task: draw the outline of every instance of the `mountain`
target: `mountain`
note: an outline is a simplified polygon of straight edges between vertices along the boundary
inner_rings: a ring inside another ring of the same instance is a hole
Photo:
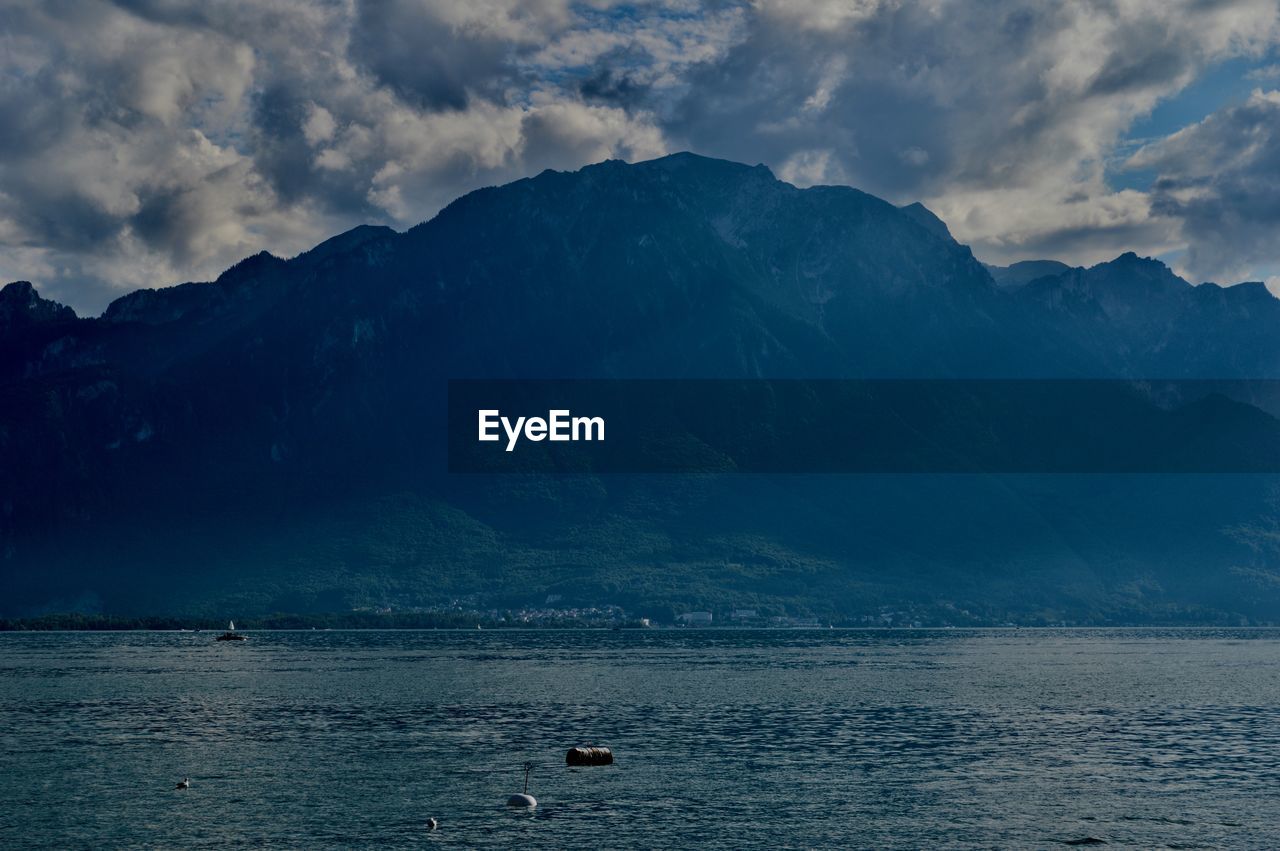
[[[17,281],[0,288],[0,336],[11,337],[23,330],[39,325],[70,321],[76,318],[75,312],[69,307],[40,297],[32,283],[25,281]]]
[[[0,569],[0,615],[62,610],[199,614],[334,611],[359,607],[528,606],[555,595],[579,605],[615,604],[661,619],[691,608],[752,607],[781,614],[879,620],[883,609],[934,623],[1280,619],[1280,603],[1252,549],[1222,531],[1261,517],[1269,481],[1260,477],[837,476],[465,476],[446,473],[444,427],[447,378],[685,378],[1270,376],[1280,349],[1267,341],[1277,302],[1255,288],[1189,287],[1160,264],[1130,256],[1005,287],[921,204],[900,208],[849,187],[793,188],[764,168],[680,154],[634,165],[611,161],[471,192],[409,232],[362,226],[289,260],[260,252],[209,281],[125,294],[96,319],[78,318],[19,283],[2,291],[0,319]],[[1239,403],[1177,412],[1200,440],[1208,422],[1270,440],[1275,420]]]
[[[1006,267],[986,265],[987,270],[998,286],[1007,289],[1016,289],[1038,278],[1059,276],[1073,268],[1066,264],[1053,260],[1031,260],[1016,262]]]
[[[1129,253],[1087,269],[1075,268],[1036,278],[1016,291],[1016,298],[1038,309],[1048,327],[1086,347],[1108,372],[1120,375],[1171,378],[1280,378],[1280,349],[1275,344],[1273,330],[1280,321],[1280,302],[1260,283],[1245,283],[1225,288],[1212,283],[1192,286],[1159,261]]]
[[[898,208],[903,212],[938,236],[952,242],[955,241],[944,221],[920,202],[915,202]]]

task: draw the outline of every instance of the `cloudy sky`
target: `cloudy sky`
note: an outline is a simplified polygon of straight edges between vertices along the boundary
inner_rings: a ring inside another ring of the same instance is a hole
[[[847,182],[900,204],[922,199],[989,263],[1041,257],[1091,264],[1129,249],[1163,258],[1192,281],[1266,279],[1280,288],[1280,5],[1273,0],[990,0],[758,0],[750,2],[507,0],[0,0],[0,280],[31,279],[45,293],[90,314],[127,289],[211,278],[238,258],[265,248],[287,257],[360,222],[415,225],[462,192],[553,168],[569,169],[610,157],[637,161],[681,149],[767,166],[796,185]]]

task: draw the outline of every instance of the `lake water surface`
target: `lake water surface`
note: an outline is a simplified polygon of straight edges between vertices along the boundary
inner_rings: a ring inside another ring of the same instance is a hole
[[[1141,848],[1280,847],[1280,631],[1244,630],[254,632],[246,643],[213,643],[213,633],[0,633],[0,846],[8,848],[445,848],[1054,847],[1088,837]],[[609,745],[618,759],[611,767],[566,769],[564,751],[577,744]],[[536,762],[529,790],[541,803],[532,813],[507,809],[506,796],[521,789],[523,761]],[[186,775],[190,791],[172,789]]]

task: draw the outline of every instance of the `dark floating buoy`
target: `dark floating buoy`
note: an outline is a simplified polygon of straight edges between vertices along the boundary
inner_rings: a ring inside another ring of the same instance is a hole
[[[426,819],[426,830],[436,830],[438,827],[438,821],[434,817]]]
[[[566,764],[572,766],[596,766],[613,764],[614,760],[611,750],[606,747],[574,747],[568,750],[566,757]]]
[[[537,799],[528,794],[528,785],[529,775],[534,765],[530,762],[524,762],[525,777],[523,793],[510,795],[506,804],[510,807],[523,808],[535,808],[538,804]]]

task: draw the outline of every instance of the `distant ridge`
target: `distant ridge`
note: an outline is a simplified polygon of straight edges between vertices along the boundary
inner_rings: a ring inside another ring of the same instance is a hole
[[[1073,268],[1066,264],[1055,260],[1030,260],[1017,262],[1007,267],[988,265],[986,267],[998,285],[1006,289],[1016,289],[1038,278],[1059,276]]]

